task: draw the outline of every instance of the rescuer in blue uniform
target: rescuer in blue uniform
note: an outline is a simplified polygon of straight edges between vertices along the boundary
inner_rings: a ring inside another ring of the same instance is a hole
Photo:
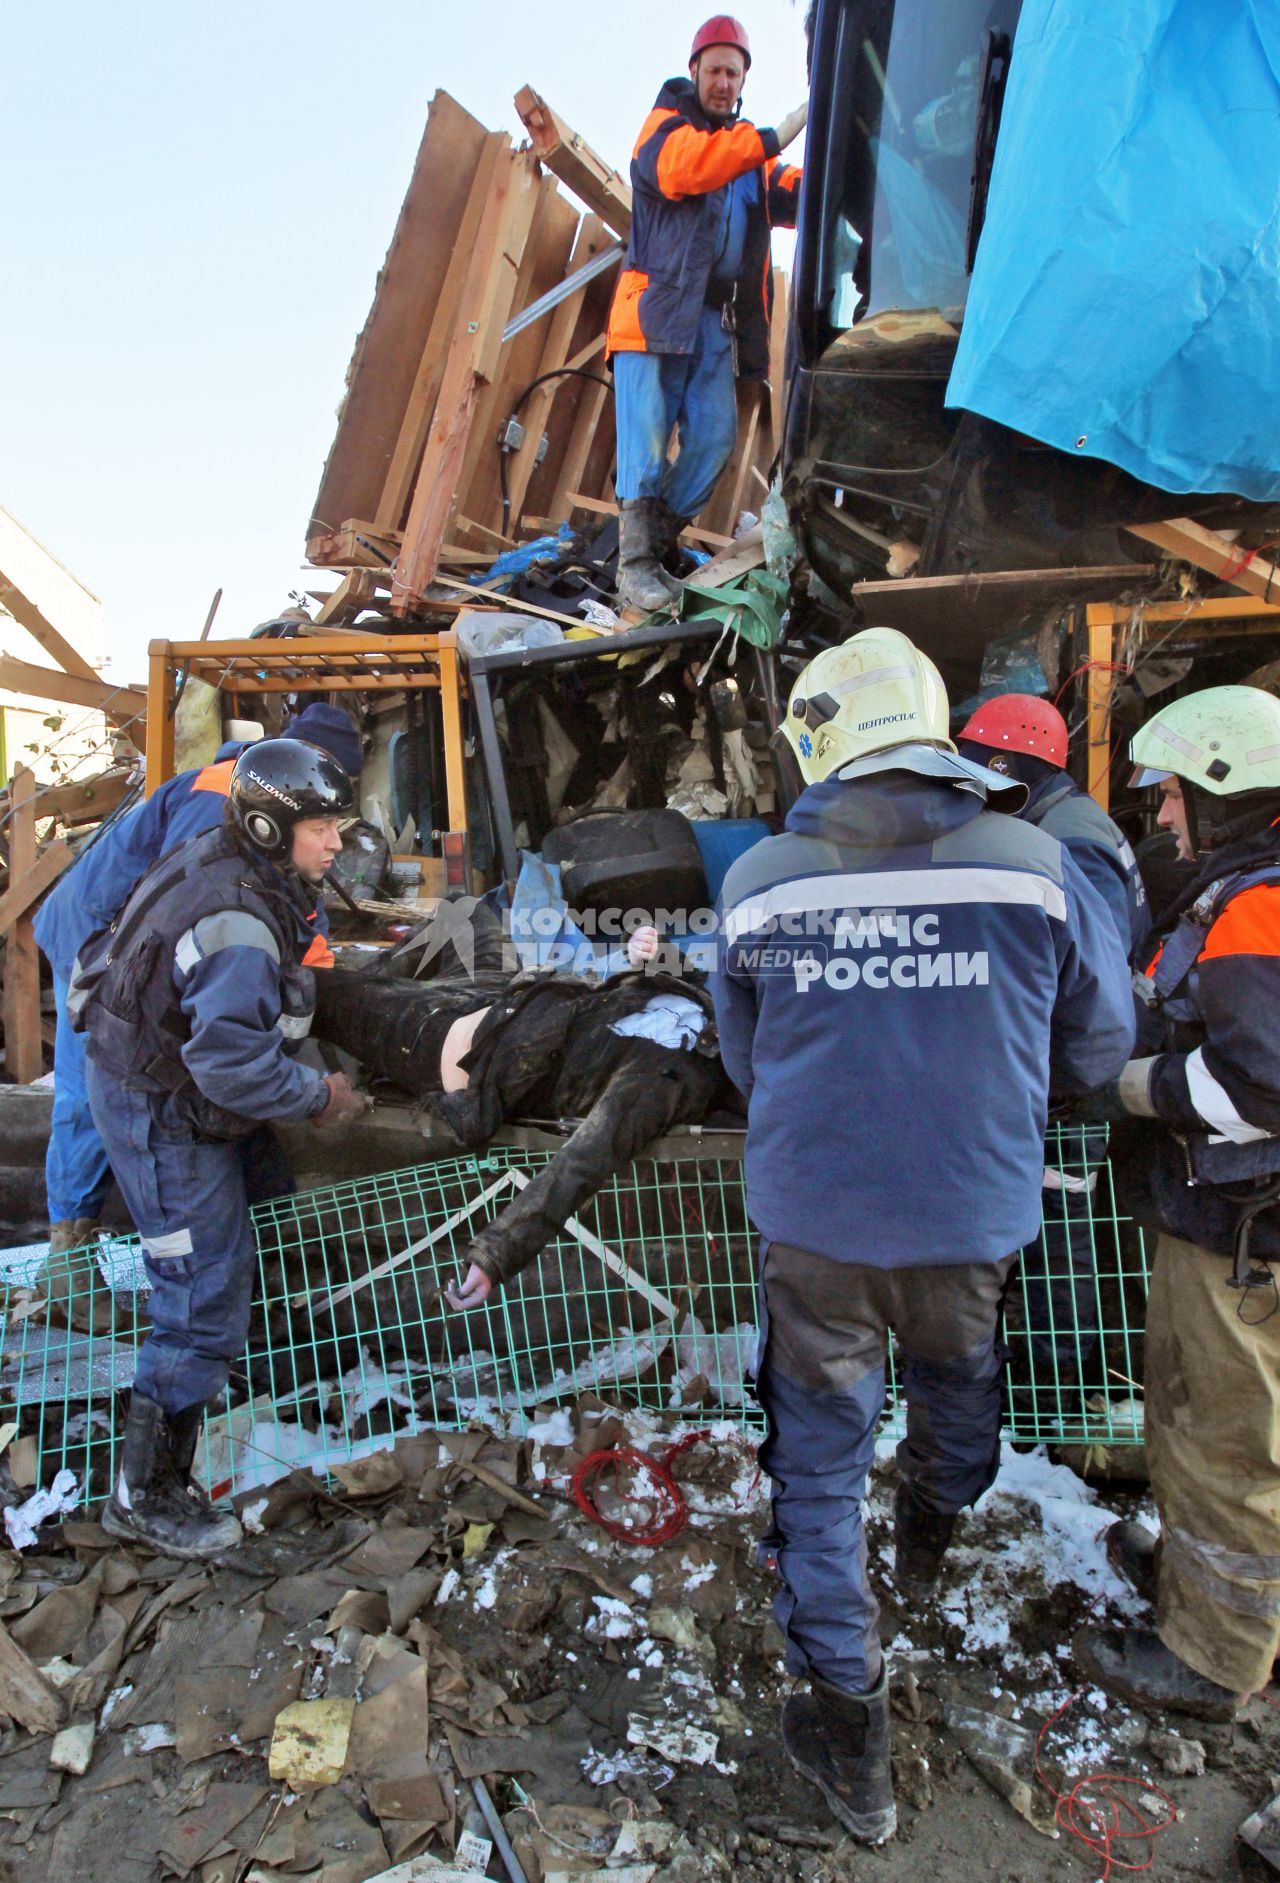
[[[225,743],[210,766],[183,772],[160,786],[143,804],[109,824],[60,879],[35,916],[34,936],[53,969],[56,1009],[53,1121],[46,1159],[46,1181],[51,1263],[93,1238],[112,1177],[107,1156],[91,1114],[85,1087],[85,1045],[67,1021],[66,990],[75,958],[90,936],[114,917],[150,866],[178,845],[221,824],[235,762],[246,745]],[[307,706],[288,726],[288,735],[325,749],[352,778],[361,772],[361,736],[346,710],[320,703]],[[321,941],[311,965],[318,965],[326,952]]]
[[[814,658],[794,686],[783,730],[807,783],[780,835],[762,841],[734,864],[723,887],[713,991],[725,1066],[750,1105],[745,1164],[749,1213],[762,1238],[762,1337],[758,1389],[770,1426],[760,1461],[772,1480],[774,1526],[764,1546],[781,1579],[775,1609],[793,1673],[810,1675],[812,1692],[788,1699],[781,1718],[784,1749],[857,1841],[880,1842],[897,1826],[889,1762],[888,1690],[860,1513],[884,1393],[887,1332],[895,1331],[908,1409],[895,1511],[896,1580],[912,1594],[935,1583],[958,1512],[990,1487],[998,1467],[1001,1396],[996,1322],[1007,1275],[1039,1222],[1042,1142],[1050,1098],[1100,1087],[1124,1066],[1134,1033],[1126,956],[1104,904],[1057,840],[989,807],[1019,808],[1025,788],[962,759],[948,739],[948,702],[937,670],[900,632],[872,628]]]
[[[68,998],[72,1023],[88,1032],[88,1092],[95,1121],[140,1237],[149,1280],[151,1329],[138,1356],[116,1487],[101,1519],[108,1534],[149,1545],[164,1554],[203,1559],[240,1540],[235,1516],[215,1514],[190,1480],[196,1442],[207,1406],[221,1394],[248,1332],[255,1258],[240,1142],[271,1120],[337,1123],[360,1114],[367,1104],[342,1074],[321,1075],[293,1057],[311,1028],[315,982],[305,960],[316,937],[316,889],[341,844],[340,825],[354,805],[352,781],[331,756],[300,740],[278,739],[252,746],[235,762],[223,826],[191,840],[152,866],[109,929],[92,938],[77,961]]]
[[[1131,845],[1103,809],[1066,774],[1070,733],[1062,714],[1046,699],[1009,692],[981,704],[957,736],[961,754],[1025,785],[1029,794],[1019,818],[1058,839],[1105,902],[1127,953],[1137,947],[1151,927],[1146,893]],[[1045,1144],[1041,1231],[1023,1251],[1022,1282],[1033,1361],[1054,1366],[1060,1383],[1077,1374],[1096,1346],[1099,1324],[1096,1258],[1092,1228],[1098,1181],[1108,1153],[1106,1123],[1065,1121],[1051,1128]]]

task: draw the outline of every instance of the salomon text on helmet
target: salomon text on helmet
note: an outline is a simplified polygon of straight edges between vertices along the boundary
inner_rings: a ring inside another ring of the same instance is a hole
[[[320,748],[299,739],[279,738],[260,742],[248,748],[235,763],[228,796],[231,821],[243,839],[273,863],[287,862],[291,852],[294,826],[305,819],[350,816],[354,811],[355,795],[351,779],[334,758]]]

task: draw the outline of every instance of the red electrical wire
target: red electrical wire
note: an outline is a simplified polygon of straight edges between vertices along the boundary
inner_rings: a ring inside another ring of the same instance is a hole
[[[621,1446],[590,1453],[574,1470],[570,1490],[580,1510],[614,1539],[652,1548],[673,1540],[688,1523],[687,1503],[670,1470],[676,1456],[710,1433],[701,1429],[687,1434],[669,1448],[661,1462],[634,1448]],[[606,1516],[599,1507],[598,1492],[604,1479],[612,1479],[612,1494],[626,1505],[646,1507],[647,1517],[630,1521]],[[644,1474],[649,1482],[640,1490],[622,1484],[623,1473]]]
[[[1070,673],[1055,694],[1053,704],[1057,706],[1063,695],[1074,680],[1092,670],[1103,670],[1128,675],[1132,673],[1132,666],[1128,663],[1100,660],[1087,660]]]
[[[1140,1873],[1152,1868],[1155,1858],[1154,1838],[1177,1822],[1176,1804],[1160,1787],[1149,1781],[1121,1774],[1093,1773],[1078,1779],[1067,1793],[1059,1793],[1040,1765],[1040,1751],[1046,1732],[1083,1694],[1078,1690],[1047,1718],[1038,1731],[1034,1751],[1034,1765],[1037,1778],[1055,1801],[1055,1819],[1059,1827],[1075,1836],[1103,1861],[1100,1883],[1108,1883],[1114,1869]],[[1151,1817],[1120,1788],[1130,1788],[1159,1799],[1167,1808],[1167,1816],[1160,1820]],[[1115,1852],[1114,1846],[1124,1840],[1148,1840],[1151,1846],[1144,1861],[1127,1861]],[[1126,1818],[1133,1821],[1129,1828],[1122,1828]]]

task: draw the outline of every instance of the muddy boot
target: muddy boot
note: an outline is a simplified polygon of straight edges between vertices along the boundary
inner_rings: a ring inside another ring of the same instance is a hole
[[[673,597],[679,597],[683,591],[683,579],[673,573],[670,564],[680,556],[679,538],[689,519],[678,516],[663,499],[658,501],[653,534],[653,548],[660,579],[665,583]]]
[[[623,502],[620,509],[617,596],[621,606],[650,612],[671,607],[673,593],[659,567],[655,551],[660,499],[642,498]]]
[[[1156,1603],[1160,1539],[1142,1524],[1132,1521],[1118,1521],[1110,1526],[1105,1534],[1104,1545],[1107,1558],[1113,1569],[1130,1583],[1139,1596],[1152,1605]]]
[[[894,1503],[895,1583],[907,1595],[920,1596],[932,1593],[938,1582],[943,1560],[953,1536],[957,1513],[937,1513],[926,1508],[903,1480],[898,1482]]]
[[[1137,1707],[1183,1713],[1209,1721],[1230,1722],[1247,1696],[1239,1695],[1195,1672],[1166,1646],[1153,1630],[1127,1629],[1119,1634],[1088,1626],[1078,1631],[1072,1642],[1073,1659],[1085,1676],[1112,1696]]]
[[[120,1540],[144,1544],[160,1555],[199,1560],[220,1556],[242,1540],[242,1529],[235,1515],[215,1513],[201,1490],[189,1478],[204,1408],[195,1405],[168,1421],[161,1407],[135,1390],[131,1395],[125,1431],[120,1474],[115,1492],[105,1505],[101,1520],[104,1531]]]
[[[783,1746],[793,1767],[820,1790],[840,1824],[860,1843],[879,1844],[891,1837],[897,1828],[890,1761],[890,1728],[887,1665],[883,1665],[876,1687],[864,1694],[846,1692],[814,1676],[811,1694],[794,1694],[785,1702],[782,1712]]]

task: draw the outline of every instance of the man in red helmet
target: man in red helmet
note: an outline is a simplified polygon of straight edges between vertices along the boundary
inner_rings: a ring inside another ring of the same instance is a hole
[[[1070,733],[1062,714],[1048,700],[1011,692],[980,704],[958,736],[962,755],[1026,784],[1030,796],[1018,815],[1060,841],[1105,902],[1127,953],[1142,940],[1150,925],[1146,896],[1133,851],[1120,830],[1093,799],[1065,773]],[[1099,1173],[1107,1154],[1107,1130],[1104,1124],[1065,1123],[1050,1130],[1046,1148],[1043,1197],[1043,1239],[1023,1249],[1023,1283],[1033,1359],[1064,1370],[1087,1360],[1097,1340],[1098,1314],[1095,1261],[1090,1224]]]
[[[763,379],[768,372],[771,305],[770,226],[795,224],[801,172],[782,163],[780,153],[805,127],[807,104],[790,113],[776,129],[760,129],[740,116],[742,90],[752,55],[742,23],[723,14],[706,21],[694,38],[687,77],[668,80],[641,130],[632,157],[633,216],[625,265],[616,290],[608,329],[608,354],[615,376],[620,516],[619,597],[625,605],[650,610],[668,605],[680,586],[664,576],[661,565],[685,524],[703,508],[734,446],[737,424],[735,378]],[[680,449],[675,463],[667,461],[671,434],[678,429]]]

